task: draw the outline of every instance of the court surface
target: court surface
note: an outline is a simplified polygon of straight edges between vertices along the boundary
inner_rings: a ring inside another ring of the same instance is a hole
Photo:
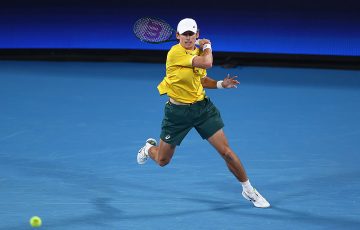
[[[156,87],[165,74],[165,64],[93,62],[38,62],[0,61],[0,230],[17,230],[30,229],[28,221],[31,216],[38,215],[44,221],[41,229],[104,230],[137,229],[359,229],[360,197],[360,71],[315,69],[255,67],[240,67],[233,69],[226,69],[216,66],[207,72],[212,78],[221,79],[228,73],[238,75],[241,85],[236,90],[207,90],[208,95],[221,112],[225,125],[225,131],[231,146],[242,160],[253,185],[268,199],[273,207],[259,210],[241,196],[241,186],[227,169],[222,159],[193,129],[177,150],[171,163],[163,169],[151,161],[141,166],[136,163],[136,153],[148,137],[159,137],[165,97],[159,97]]]

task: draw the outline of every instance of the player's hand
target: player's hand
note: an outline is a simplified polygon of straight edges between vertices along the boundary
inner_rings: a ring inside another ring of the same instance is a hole
[[[206,44],[211,44],[210,40],[208,39],[199,39],[199,43],[200,49],[203,49],[203,45]]]
[[[237,88],[237,85],[241,83],[237,80],[235,79],[239,76],[235,76],[231,77],[229,73],[227,76],[228,77],[225,77],[222,83],[223,88]]]

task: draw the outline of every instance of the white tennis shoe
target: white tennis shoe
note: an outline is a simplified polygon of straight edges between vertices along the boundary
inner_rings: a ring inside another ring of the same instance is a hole
[[[250,192],[246,192],[244,189],[242,192],[242,194],[244,198],[250,201],[254,204],[255,207],[262,208],[266,208],[270,207],[270,205],[268,201],[254,188],[254,190]]]
[[[152,138],[148,138],[150,139],[147,139],[145,145],[138,151],[137,158],[137,163],[140,164],[145,164],[148,158],[149,158],[148,153],[148,149],[152,146],[156,146],[157,144],[156,140]]]

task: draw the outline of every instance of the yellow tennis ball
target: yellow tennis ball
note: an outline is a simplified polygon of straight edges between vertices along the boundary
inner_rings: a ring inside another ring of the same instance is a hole
[[[33,216],[30,220],[30,224],[31,226],[36,228],[41,226],[42,225],[42,221],[40,217],[36,216]]]

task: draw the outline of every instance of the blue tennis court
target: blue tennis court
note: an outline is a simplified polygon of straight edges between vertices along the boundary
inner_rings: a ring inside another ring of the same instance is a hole
[[[120,229],[230,229],[359,229],[360,197],[360,105],[360,71],[349,70],[260,67],[241,67],[226,69],[216,66],[207,72],[213,79],[223,79],[228,73],[239,76],[240,86],[235,90],[207,90],[207,94],[219,109],[225,123],[225,131],[231,146],[240,157],[254,186],[268,199],[272,206],[268,209],[257,209],[241,195],[242,187],[228,170],[223,160],[210,145],[192,130],[177,150],[171,163],[163,169],[151,161],[144,165],[137,165],[136,153],[148,137],[159,137],[164,104],[168,98],[159,96],[156,87],[165,74],[165,64],[106,62],[54,62],[32,61],[0,61],[0,230],[17,230],[30,229],[29,218],[36,215],[41,217],[43,222],[41,229],[105,230]]]

